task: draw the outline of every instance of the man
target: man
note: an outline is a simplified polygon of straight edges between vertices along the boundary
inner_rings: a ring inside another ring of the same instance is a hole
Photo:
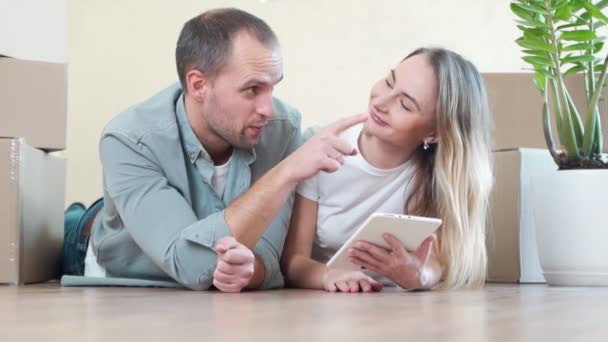
[[[103,168],[104,205],[93,221],[85,275],[121,279],[170,280],[192,289],[203,290],[214,286],[221,291],[238,292],[244,289],[265,289],[282,287],[283,281],[278,262],[289,223],[293,191],[297,183],[321,171],[332,172],[339,168],[345,157],[357,153],[354,148],[338,137],[341,131],[364,120],[366,115],[347,118],[324,129],[301,146],[299,112],[272,96],[273,88],[283,77],[281,52],[276,36],[266,23],[251,14],[235,9],[218,9],[206,12],[188,21],[183,28],[177,43],[176,60],[180,84],[172,86],[114,118],[103,130],[100,145],[100,156]]]

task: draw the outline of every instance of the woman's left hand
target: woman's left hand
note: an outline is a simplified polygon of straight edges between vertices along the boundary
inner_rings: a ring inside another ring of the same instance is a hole
[[[349,259],[352,263],[379,274],[390,279],[395,282],[400,286],[407,289],[423,289],[433,287],[439,280],[441,271],[438,262],[431,262],[433,252],[433,244],[435,240],[435,236],[433,235],[425,240],[416,251],[410,252],[406,251],[399,239],[391,234],[384,234],[383,237],[391,248],[391,251],[367,241],[359,241],[355,244],[355,248],[349,249]]]

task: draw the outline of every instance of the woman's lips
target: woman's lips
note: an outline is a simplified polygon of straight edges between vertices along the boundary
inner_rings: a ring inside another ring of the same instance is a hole
[[[387,123],[380,118],[374,110],[371,110],[370,112],[370,116],[374,122],[381,126],[389,126],[388,123]]]

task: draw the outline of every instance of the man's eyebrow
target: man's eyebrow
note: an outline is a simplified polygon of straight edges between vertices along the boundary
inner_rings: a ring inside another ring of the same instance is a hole
[[[411,96],[411,95],[404,91],[401,91],[401,94],[407,98],[414,103],[418,111],[421,111],[420,107],[414,97]],[[394,82],[396,83],[396,75],[394,69],[391,69],[391,74]]]
[[[274,84],[278,83],[283,80],[284,76],[283,73],[277,80],[277,81],[273,83],[268,80],[267,78],[263,78],[255,77],[249,79],[245,81],[244,86],[246,86],[258,84],[266,85],[270,84]]]

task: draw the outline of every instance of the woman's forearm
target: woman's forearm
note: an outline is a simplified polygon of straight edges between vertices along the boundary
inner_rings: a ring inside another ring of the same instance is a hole
[[[326,272],[326,266],[323,264],[305,256],[299,255],[295,255],[285,262],[284,266],[287,285],[291,287],[310,289],[323,289],[323,282]]]

